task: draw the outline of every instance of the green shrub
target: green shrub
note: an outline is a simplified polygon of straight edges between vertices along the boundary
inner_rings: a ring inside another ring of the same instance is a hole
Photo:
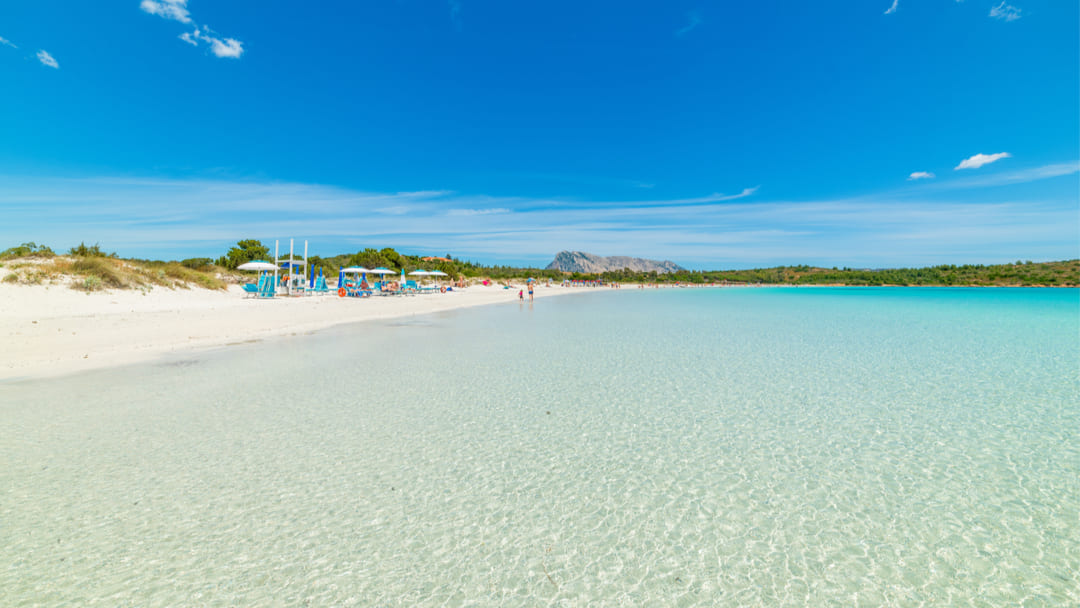
[[[4,277],[3,282],[8,283],[14,283],[18,281],[18,275],[14,273],[10,273],[12,274],[9,274]]]
[[[90,292],[102,289],[103,283],[101,279],[95,275],[85,276],[82,286],[84,290]]]
[[[131,286],[132,282],[129,277],[125,276],[118,267],[117,262],[99,257],[87,257],[72,263],[72,271],[79,275],[88,277],[95,276],[106,286],[112,288],[125,288]]]
[[[180,264],[185,267],[196,270],[203,270],[212,265],[212,260],[209,258],[191,258],[180,261]]]
[[[30,242],[16,246],[0,252],[0,259],[7,259],[23,257],[27,257],[50,258],[55,256],[54,252],[49,247]]]
[[[93,246],[86,246],[84,242],[79,245],[68,250],[70,255],[81,257],[103,257],[116,258],[117,256],[116,252],[111,253],[107,253],[102,250],[99,245],[95,243]]]

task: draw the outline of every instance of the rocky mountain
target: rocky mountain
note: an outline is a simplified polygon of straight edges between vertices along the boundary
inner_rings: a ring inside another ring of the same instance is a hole
[[[685,270],[671,261],[657,261],[639,258],[620,256],[604,257],[582,252],[562,251],[556,255],[553,261],[548,265],[546,269],[555,269],[567,272],[596,273],[607,271],[621,270],[627,268],[636,271],[666,273]]]

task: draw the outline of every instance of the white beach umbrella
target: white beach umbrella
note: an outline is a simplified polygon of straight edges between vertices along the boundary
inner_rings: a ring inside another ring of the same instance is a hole
[[[395,271],[394,271],[381,267],[372,269],[367,272],[374,274],[380,275],[395,274]]]
[[[341,269],[341,272],[352,273],[361,273],[374,272],[362,267],[350,267]]]
[[[429,276],[435,277],[436,282],[436,286],[438,286],[438,277],[445,277],[450,275],[442,271],[437,270],[433,271],[427,271]]]
[[[277,269],[275,264],[268,262],[255,260],[257,261],[251,261],[237,266],[237,270],[266,271],[273,271]]]

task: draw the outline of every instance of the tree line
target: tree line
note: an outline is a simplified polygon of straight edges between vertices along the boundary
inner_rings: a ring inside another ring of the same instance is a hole
[[[421,269],[442,271],[454,279],[483,277],[498,280],[533,278],[560,282],[565,279],[629,283],[696,284],[899,286],[944,286],[965,285],[988,286],[1080,286],[1080,260],[1045,262],[1018,261],[1010,264],[988,265],[940,265],[922,268],[863,269],[814,267],[805,265],[739,270],[678,271],[671,273],[645,272],[626,269],[595,273],[575,273],[519,266],[487,265],[454,258],[450,255],[426,260],[421,256],[405,254],[391,248],[365,248],[355,252],[326,257],[308,256],[311,268],[322,268],[325,275],[334,277],[342,267],[357,266],[368,268],[384,267],[397,272]],[[271,260],[270,248],[257,239],[240,240],[219,258],[191,258],[179,261],[181,266],[210,273],[216,269],[235,270],[239,265],[252,260]],[[31,243],[24,243],[0,252],[0,259],[27,257],[52,257],[56,255],[48,246]],[[117,259],[117,253],[108,253],[97,244],[89,246],[81,243],[67,252],[69,256],[80,258],[104,257]],[[135,260],[147,263],[161,263],[150,260]]]

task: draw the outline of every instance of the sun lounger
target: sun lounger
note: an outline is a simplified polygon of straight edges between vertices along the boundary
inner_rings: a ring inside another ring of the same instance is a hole
[[[276,290],[276,285],[273,274],[267,273],[263,273],[259,280],[257,296],[261,298],[271,298],[275,296]]]

